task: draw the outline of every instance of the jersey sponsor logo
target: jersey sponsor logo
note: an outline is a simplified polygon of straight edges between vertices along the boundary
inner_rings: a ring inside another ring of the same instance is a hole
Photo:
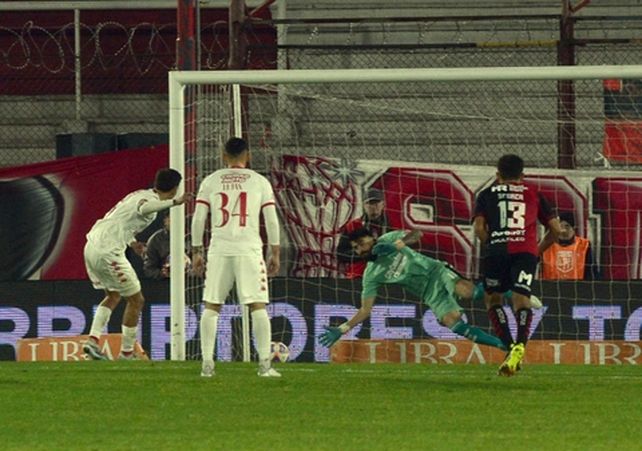
[[[394,258],[394,259],[388,270],[386,271],[385,276],[386,279],[395,279],[399,277],[403,272],[406,266],[407,262],[407,257],[402,254],[398,253]]]
[[[491,192],[497,193],[506,192],[514,192],[521,193],[527,190],[529,188],[525,185],[507,184],[499,184],[491,186]]]
[[[522,236],[525,234],[525,230],[521,229],[523,230],[505,230],[493,231],[491,234],[491,238],[512,237],[518,236]]]
[[[249,174],[224,174],[222,175],[221,176],[221,183],[226,184],[233,184],[238,183],[242,184],[243,183],[251,177],[251,175]]]

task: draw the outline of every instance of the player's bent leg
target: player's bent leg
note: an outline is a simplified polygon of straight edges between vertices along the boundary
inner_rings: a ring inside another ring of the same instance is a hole
[[[118,358],[128,360],[133,359],[134,347],[136,341],[138,326],[138,320],[144,304],[144,298],[141,291],[139,291],[131,295],[125,296],[127,303],[123,317],[122,328],[122,339],[121,350]]]
[[[97,343],[102,333],[109,321],[111,314],[121,300],[121,295],[117,292],[109,291],[105,290],[105,297],[96,310],[89,333],[91,339],[92,339]]]
[[[531,293],[529,301],[530,305],[530,308],[535,309],[540,309],[544,306],[543,305],[542,301],[536,296],[532,294]],[[512,290],[509,290],[504,293],[504,297],[508,300],[512,300],[512,296],[513,294]]]
[[[215,374],[215,365],[213,360],[203,360],[202,364],[201,375],[203,377],[212,378]]]
[[[498,374],[505,376],[511,376],[521,369],[521,365],[525,352],[525,347],[530,331],[530,326],[532,318],[530,295],[523,294],[513,291],[511,296],[517,322],[517,336],[516,343],[511,346],[509,353],[499,369]]]
[[[539,309],[543,308],[543,304],[541,300],[536,296],[532,294],[531,295],[529,300],[530,304],[530,307],[533,309]]]
[[[82,348],[84,353],[89,359],[94,360],[110,360],[102,351],[98,343],[91,338],[84,342]]]
[[[505,351],[507,349],[501,340],[495,336],[491,335],[476,327],[468,324],[461,319],[461,314],[457,311],[453,311],[443,316],[440,321],[454,332],[474,342],[495,347]]]
[[[201,377],[210,377],[214,376],[215,372],[214,351],[216,339],[218,321],[221,308],[221,304],[217,304],[205,301],[204,302],[205,307],[201,316],[200,325],[201,342],[202,364]]]
[[[86,356],[93,360],[108,360],[108,357],[102,352],[98,343],[103,331],[108,323],[112,312],[121,300],[121,295],[117,292],[105,290],[105,297],[98,307],[93,318],[89,334],[89,339],[83,343],[83,351]]]
[[[506,313],[502,305],[502,297],[500,293],[486,294],[485,302],[487,306],[487,314],[495,334],[502,342],[507,350],[513,345],[514,341],[510,330]]]
[[[468,300],[469,299],[474,299],[476,293],[478,296],[475,285],[471,281],[467,279],[462,278],[457,281],[455,285],[455,293],[459,298]]]
[[[259,362],[259,366],[258,375],[262,377],[281,377],[280,373],[271,367],[270,351],[271,341],[271,326],[267,311],[265,308],[266,304],[257,302],[250,304],[252,323],[252,327],[256,343]]]
[[[514,291],[513,296],[513,306],[515,311],[515,315],[517,323],[517,342],[525,346],[530,335],[530,328],[533,314],[531,309],[530,294],[524,294]]]
[[[525,352],[525,348],[524,344],[520,343],[515,343],[512,347],[509,353],[504,361],[500,367],[498,371],[499,375],[508,377],[513,376],[516,372],[521,370],[521,363],[523,359]]]

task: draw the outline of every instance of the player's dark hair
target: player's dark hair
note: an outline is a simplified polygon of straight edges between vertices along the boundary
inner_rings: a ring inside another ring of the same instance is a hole
[[[371,230],[367,228],[363,227],[356,229],[347,235],[350,242],[355,241],[359,239],[360,238],[367,236],[374,236]]]
[[[241,138],[234,137],[228,140],[225,145],[225,152],[229,155],[233,157],[237,157],[244,151],[248,150],[248,146],[246,141]]]
[[[506,154],[501,157],[498,161],[497,165],[497,169],[501,178],[505,180],[517,180],[522,175],[524,167],[524,163],[522,158],[517,155],[513,154]]]
[[[164,192],[169,192],[180,184],[182,178],[181,174],[177,171],[169,168],[159,170],[156,174],[154,184],[154,188],[159,191]]]
[[[575,223],[574,214],[571,212],[560,212],[559,214],[559,218],[560,222],[562,221],[566,222],[573,228],[575,228]]]

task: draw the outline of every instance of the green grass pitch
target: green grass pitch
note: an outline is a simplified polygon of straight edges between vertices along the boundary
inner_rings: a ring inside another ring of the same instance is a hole
[[[140,362],[0,363],[0,450],[193,450],[491,450],[519,449],[530,450],[642,450],[642,369],[635,366],[528,366],[514,378],[495,377],[495,367],[484,365],[337,365],[292,363],[279,365],[283,379],[257,378],[255,365],[236,363],[219,364],[214,379],[200,378],[200,362]]]

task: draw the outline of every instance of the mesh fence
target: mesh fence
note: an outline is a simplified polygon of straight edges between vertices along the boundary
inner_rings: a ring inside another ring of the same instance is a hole
[[[81,15],[80,97],[76,95],[73,16],[66,12],[55,20],[10,15],[0,26],[0,132],[0,167],[54,159],[56,134],[75,133],[167,133],[167,71],[174,67],[176,30],[171,14],[154,20],[114,15],[107,22],[88,12]],[[245,38],[248,50],[245,58],[248,68],[310,69],[519,66],[557,65],[560,17],[552,16],[498,17],[494,19],[450,18],[378,19],[371,21],[313,21],[300,19],[248,22]],[[439,92],[416,92],[388,86],[369,93],[355,92],[355,96],[370,106],[358,112],[363,122],[381,121],[381,137],[369,136],[359,130],[346,130],[343,141],[324,142],[323,128],[337,126],[346,110],[340,106],[315,116],[314,148],[327,154],[351,152],[353,158],[387,158],[387,147],[395,135],[385,133],[394,122],[381,117],[369,107],[378,103],[405,104],[404,114],[421,104],[422,112],[430,111],[438,98],[440,121],[404,122],[417,139],[423,135],[428,143],[438,143],[449,114],[475,116],[477,112],[447,112],[448,98],[469,96],[473,106],[478,93],[473,87],[452,83],[442,85]],[[642,60],[637,30],[642,29],[642,20],[634,17],[616,20],[612,18],[579,19],[575,24],[576,65],[639,64]],[[519,102],[534,102],[537,116],[549,125],[527,132],[531,162],[545,167],[557,165],[557,87],[555,83],[524,83],[518,92],[496,92],[489,99],[487,91],[476,104],[498,103],[494,116],[511,115],[510,105]],[[601,166],[604,108],[600,82],[576,85],[576,110],[582,124],[577,127],[577,158],[579,167]],[[462,149],[435,147],[424,153],[408,155],[421,161],[449,162],[464,155],[480,162],[494,161],[504,149],[494,145],[492,128],[484,128],[484,119],[457,139],[468,144]],[[227,22],[223,17],[208,16],[202,19],[199,59],[203,70],[224,69],[228,58]],[[294,125],[310,122],[303,105],[296,105],[288,120]],[[271,121],[261,119],[258,125],[270,133]],[[512,138],[517,147],[524,143],[524,132]],[[383,146],[369,145],[373,139]],[[297,136],[306,137],[305,129]]]

